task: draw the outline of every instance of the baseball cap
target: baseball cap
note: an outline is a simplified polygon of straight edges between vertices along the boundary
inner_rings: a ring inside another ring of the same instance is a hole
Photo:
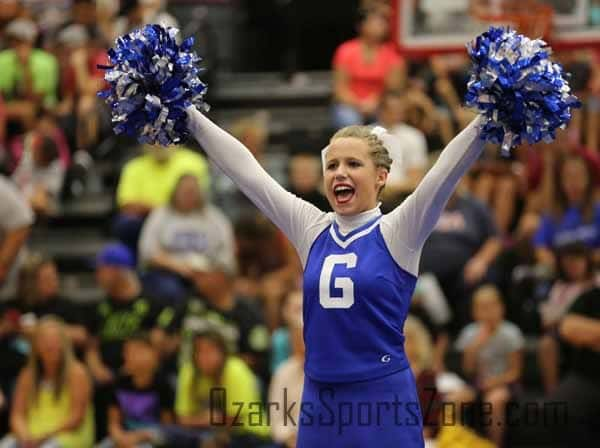
[[[96,267],[106,266],[123,267],[121,268],[134,269],[135,267],[135,262],[133,254],[128,247],[120,243],[112,243],[105,246],[99,253],[96,258]]]

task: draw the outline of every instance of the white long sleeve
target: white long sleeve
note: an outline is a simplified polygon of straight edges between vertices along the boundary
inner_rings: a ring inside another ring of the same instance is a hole
[[[415,190],[402,204],[382,218],[381,223],[382,234],[393,257],[398,264],[412,274],[417,275],[420,256],[423,245],[433,230],[446,204],[460,179],[480,155],[485,143],[478,137],[481,119],[479,115],[460,133],[452,140],[442,152],[437,162],[429,171]]]
[[[188,127],[209,157],[273,223],[281,229],[297,250],[304,266],[311,244],[325,225],[333,219],[332,214],[323,212],[313,205],[301,199],[287,191],[268,174],[244,145],[232,136],[220,128],[192,106],[186,110],[188,114]]]

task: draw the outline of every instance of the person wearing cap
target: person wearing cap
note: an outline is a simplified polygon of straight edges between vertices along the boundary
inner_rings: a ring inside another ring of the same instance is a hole
[[[106,397],[100,392],[113,383],[123,364],[122,353],[124,341],[140,332],[148,332],[160,354],[165,338],[164,329],[168,327],[174,313],[172,309],[160,306],[145,295],[136,274],[134,256],[127,247],[119,243],[108,244],[96,257],[96,281],[107,296],[92,308],[87,326],[90,336],[90,341],[86,354],[86,362],[99,391],[96,395],[97,399],[97,428],[101,431],[106,428]]]
[[[5,32],[6,36],[9,41],[9,49],[0,52],[0,91],[6,102],[7,118],[12,121],[16,121],[27,130],[33,126],[37,110],[41,107],[51,109],[56,106],[59,77],[59,67],[56,58],[51,54],[35,47],[38,31],[36,24],[31,20],[23,18],[18,18],[9,23]]]

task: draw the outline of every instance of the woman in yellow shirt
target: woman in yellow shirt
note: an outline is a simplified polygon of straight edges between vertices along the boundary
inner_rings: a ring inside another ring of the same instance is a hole
[[[92,448],[94,441],[94,427],[91,400],[92,385],[84,366],[75,359],[70,342],[61,321],[53,317],[46,317],[41,320],[36,329],[32,339],[32,348],[28,363],[20,374],[16,385],[10,419],[11,434],[0,441],[0,448],[32,448]]]
[[[193,343],[193,360],[183,364],[179,371],[175,407],[178,423],[192,431],[204,432],[214,430],[230,428],[231,447],[253,448],[263,445],[268,439],[270,431],[268,420],[261,402],[258,380],[242,359],[228,354],[225,341],[221,333],[213,329],[207,329],[195,335]]]

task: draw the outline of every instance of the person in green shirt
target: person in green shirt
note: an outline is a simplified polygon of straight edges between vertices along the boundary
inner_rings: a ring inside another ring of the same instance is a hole
[[[40,108],[51,109],[57,104],[57,94],[59,79],[59,64],[52,54],[34,47],[38,32],[36,24],[29,19],[19,18],[9,23],[6,29],[6,35],[9,41],[9,48],[0,52],[0,91],[6,103],[6,114],[9,121],[17,122],[25,130],[32,129],[37,112]]]
[[[226,341],[222,334],[214,328],[209,327],[195,334],[193,341],[193,359],[183,363],[178,373],[175,409],[177,420],[180,425],[191,430],[226,432],[230,439],[230,448],[257,448],[269,442],[270,427],[264,406],[261,400],[258,380],[247,365],[240,358],[228,354]]]

